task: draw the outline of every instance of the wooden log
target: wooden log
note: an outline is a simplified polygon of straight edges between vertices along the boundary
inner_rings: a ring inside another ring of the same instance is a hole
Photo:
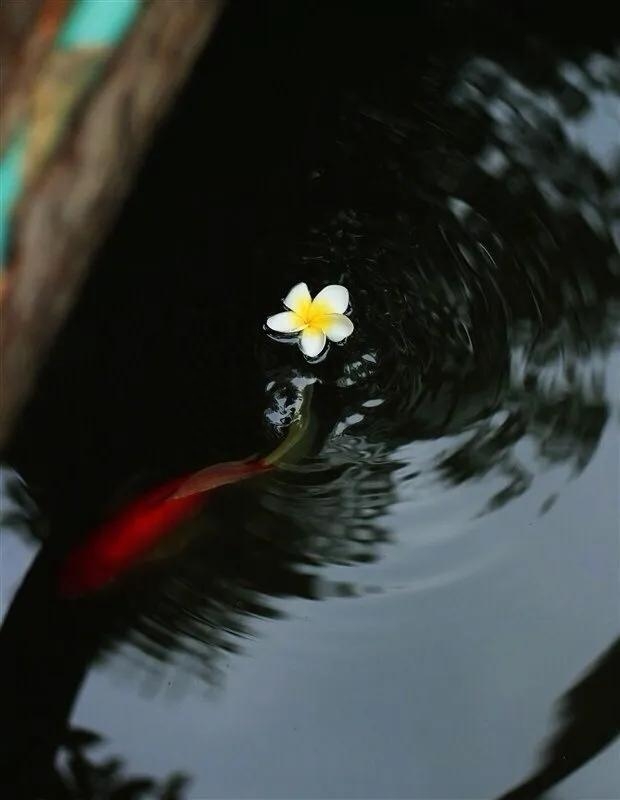
[[[87,272],[90,259],[119,208],[147,143],[210,35],[223,8],[224,0],[149,0],[131,32],[111,58],[102,77],[50,158],[26,189],[11,227],[11,257],[0,300],[0,445],[5,444],[17,415],[32,386],[38,369]],[[30,74],[27,65],[19,65],[14,56],[9,77]],[[23,40],[23,17],[20,24],[14,37]]]

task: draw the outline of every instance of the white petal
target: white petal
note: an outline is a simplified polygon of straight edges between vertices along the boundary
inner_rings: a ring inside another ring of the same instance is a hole
[[[353,333],[354,326],[351,320],[347,317],[341,314],[331,314],[321,318],[320,327],[329,340],[333,342],[341,342]]]
[[[313,312],[316,308],[316,312],[322,314],[342,314],[347,310],[349,303],[349,292],[344,286],[338,285],[328,285],[318,293],[313,302]]]
[[[321,354],[326,344],[326,336],[319,328],[307,327],[301,334],[299,343],[302,351],[308,358],[314,358]]]
[[[293,333],[302,330],[305,326],[304,321],[295,313],[291,311],[286,311],[270,316],[267,320],[267,326],[273,330],[273,331],[285,333]]]
[[[305,317],[312,301],[312,299],[306,283],[299,283],[291,289],[284,299],[284,305],[292,311],[303,317]]]

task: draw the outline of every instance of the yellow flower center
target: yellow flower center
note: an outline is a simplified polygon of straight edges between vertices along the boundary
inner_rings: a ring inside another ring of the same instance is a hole
[[[303,321],[305,326],[321,330],[326,321],[325,317],[333,313],[333,309],[327,301],[316,300],[302,301],[295,310],[298,315]]]

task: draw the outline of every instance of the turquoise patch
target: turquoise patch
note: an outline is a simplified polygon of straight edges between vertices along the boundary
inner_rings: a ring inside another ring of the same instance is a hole
[[[14,137],[0,160],[0,267],[4,267],[9,243],[9,231],[11,214],[22,187],[22,172],[25,149],[25,137],[22,133]]]
[[[142,0],[75,0],[74,5],[58,35],[56,45],[61,48],[67,48],[97,46],[109,46],[117,44],[135,19],[142,5]]]

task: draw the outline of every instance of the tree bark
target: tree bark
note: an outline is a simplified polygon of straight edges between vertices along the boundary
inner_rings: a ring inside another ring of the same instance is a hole
[[[105,73],[45,167],[22,196],[13,222],[11,259],[0,301],[0,446],[6,442],[18,412],[31,389],[45,353],[65,317],[88,270],[89,261],[120,206],[147,143],[214,28],[225,0],[150,0],[126,39],[107,65]],[[17,63],[14,58],[11,64],[11,73],[29,74],[27,65]],[[23,40],[23,27],[18,26],[19,38]]]

